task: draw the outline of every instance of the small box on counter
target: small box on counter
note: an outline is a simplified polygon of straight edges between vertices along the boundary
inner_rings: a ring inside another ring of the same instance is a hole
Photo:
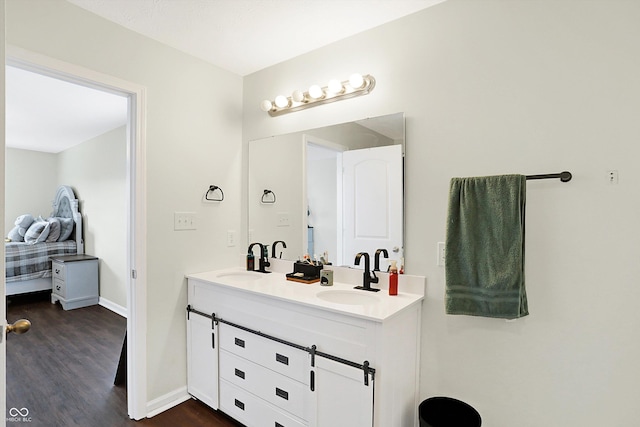
[[[304,283],[314,283],[320,281],[320,272],[323,268],[322,264],[317,265],[299,261],[294,263],[294,272],[286,274],[287,281],[288,280]]]

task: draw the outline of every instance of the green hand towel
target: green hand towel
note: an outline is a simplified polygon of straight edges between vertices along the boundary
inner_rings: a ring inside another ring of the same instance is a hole
[[[522,175],[504,175],[487,177],[455,178],[451,179],[445,254],[446,294],[445,299],[447,314],[458,314],[512,319],[528,315],[528,309],[524,276],[524,229],[526,186],[526,177]]]

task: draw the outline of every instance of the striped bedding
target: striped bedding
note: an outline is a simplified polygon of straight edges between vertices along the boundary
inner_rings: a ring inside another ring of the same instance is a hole
[[[22,242],[11,242],[5,243],[6,273],[6,283],[12,282],[51,277],[51,270],[52,264],[49,256],[59,255],[76,254],[76,244],[75,240],[67,240],[62,242],[42,243],[30,244]]]

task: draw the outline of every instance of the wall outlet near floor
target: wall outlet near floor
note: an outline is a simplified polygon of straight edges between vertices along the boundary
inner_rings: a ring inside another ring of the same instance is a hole
[[[437,265],[440,266],[444,266],[445,264],[445,243],[443,242],[438,242],[437,245]]]
[[[196,230],[197,228],[196,217],[196,213],[192,212],[174,212],[174,230],[178,231],[187,230]]]

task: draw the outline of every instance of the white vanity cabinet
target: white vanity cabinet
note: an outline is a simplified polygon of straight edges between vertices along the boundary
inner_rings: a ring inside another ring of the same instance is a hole
[[[214,322],[208,317],[194,313],[188,313],[187,328],[188,364],[187,362],[188,386],[188,391],[191,395],[215,409],[218,409],[218,359],[217,328]]]
[[[215,409],[219,409],[249,427],[319,427],[338,426],[361,427],[417,427],[418,344],[419,340],[420,303],[412,303],[405,309],[381,321],[364,318],[298,301],[218,283],[193,275],[188,277],[188,364],[188,392]],[[296,284],[300,288],[310,285]]]

